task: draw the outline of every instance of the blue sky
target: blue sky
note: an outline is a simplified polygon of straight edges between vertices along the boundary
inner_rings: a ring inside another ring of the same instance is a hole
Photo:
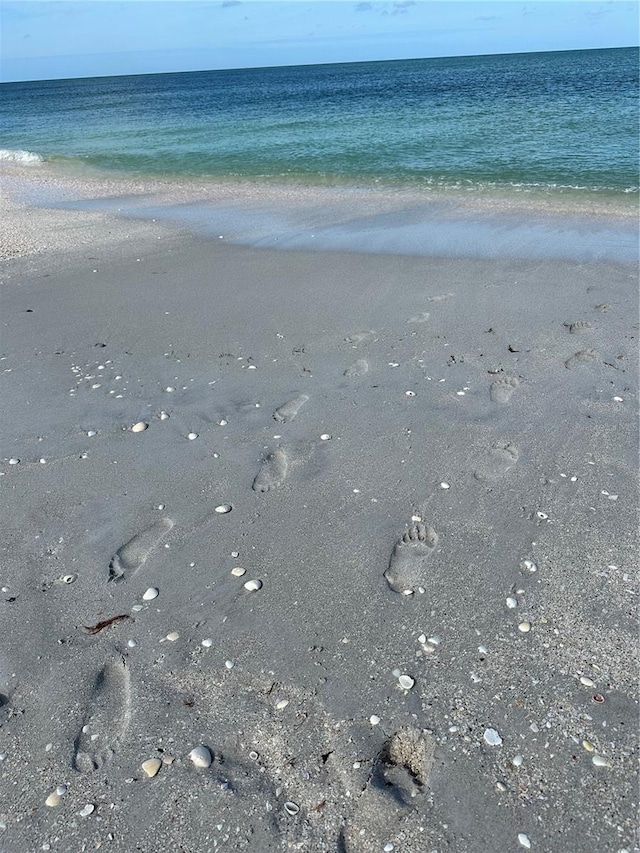
[[[2,1],[0,47],[0,79],[4,81],[339,62],[638,45],[638,3],[625,0],[590,0],[522,2],[514,0],[389,0],[374,3],[369,0],[213,0],[61,0]]]

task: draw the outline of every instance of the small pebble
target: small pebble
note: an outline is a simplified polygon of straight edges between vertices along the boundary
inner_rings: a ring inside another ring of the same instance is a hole
[[[528,633],[531,629],[531,623],[526,621],[521,623],[518,626],[518,630],[523,633]]]
[[[171,632],[166,635],[166,640],[170,641],[171,642],[175,642],[178,638],[179,640],[179,633],[175,631]]]
[[[189,757],[193,764],[197,767],[206,768],[210,767],[212,760],[212,756],[210,750],[206,747],[201,745],[191,750]]]
[[[223,504],[215,507],[215,512],[219,514],[226,514],[232,511],[232,507],[230,504]]]
[[[145,774],[150,778],[155,777],[159,771],[162,765],[162,760],[155,758],[144,761],[141,765],[141,767]]]
[[[248,591],[256,591],[260,589],[263,585],[262,581],[258,579],[254,579],[244,583],[244,588]]]
[[[411,677],[405,674],[406,675],[400,675],[398,679],[400,685],[404,690],[408,690],[412,689],[415,684],[415,680]]]
[[[501,737],[497,731],[493,728],[489,728],[485,730],[483,737],[486,743],[491,746],[498,746],[502,745],[503,741]]]
[[[159,594],[159,589],[150,587],[144,593],[142,597],[144,601],[150,601],[156,598]]]
[[[246,569],[245,569],[241,567],[235,567],[231,570],[231,574],[236,577],[241,577],[246,573]]]
[[[87,803],[82,809],[79,813],[80,816],[86,817],[92,814],[95,810],[95,806],[91,803]]]
[[[527,849],[531,849],[531,843],[527,835],[521,832],[518,836],[518,840],[521,845]]]
[[[202,640],[201,645],[206,648],[210,648],[213,644],[213,640],[210,638],[206,638]]]

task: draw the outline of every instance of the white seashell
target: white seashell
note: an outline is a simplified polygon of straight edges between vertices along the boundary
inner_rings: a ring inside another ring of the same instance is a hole
[[[502,745],[503,741],[501,737],[497,731],[493,728],[489,728],[485,730],[483,737],[486,743],[491,746],[498,746]]]
[[[381,718],[375,714],[370,716],[369,721],[372,726],[378,725],[380,722]]]
[[[166,636],[166,640],[173,642],[177,641],[178,638],[179,640],[179,633],[175,631],[171,631],[173,632],[169,632]]]
[[[521,845],[527,849],[531,849],[531,843],[527,835],[523,833],[518,833],[518,840]]]
[[[259,758],[259,753],[255,751],[250,751],[249,754],[249,758],[254,761],[257,761]]]
[[[331,440],[332,436],[330,434],[326,433],[324,435],[323,433],[320,437],[322,441],[326,441]]]
[[[526,559],[523,562],[523,568],[527,571],[532,573],[537,571],[537,567],[536,563],[530,560]]]
[[[300,811],[300,807],[295,802],[291,801],[286,801],[284,806],[285,811],[291,816],[295,816]]]
[[[210,638],[206,638],[201,641],[201,645],[206,648],[210,648],[213,644],[213,640]]]
[[[592,758],[592,762],[595,766],[600,767],[605,767],[609,766],[607,761],[601,756],[595,753]]]
[[[229,422],[225,419],[222,419],[219,423],[220,426],[226,426],[228,423]]]
[[[162,765],[162,760],[155,758],[144,761],[141,765],[141,768],[149,778],[155,777],[159,771]]]
[[[275,706],[276,710],[282,710],[288,706],[290,701],[286,699],[282,699],[277,702]]]
[[[248,591],[256,591],[260,589],[263,585],[262,581],[258,579],[254,579],[244,583],[244,588]]]
[[[144,601],[149,601],[155,599],[159,594],[159,589],[150,587],[144,593],[142,597]]]
[[[129,639],[127,643],[128,647],[133,648],[135,648],[137,644],[135,640],[131,639]]]
[[[523,763],[523,756],[519,754],[518,754],[516,755],[515,755],[512,761],[513,766],[518,767],[520,767]]]
[[[171,386],[167,386],[165,389],[166,392],[171,393],[175,391],[175,387]]]
[[[583,748],[590,753],[594,753],[595,749],[594,745],[588,741],[584,740],[583,739],[582,744]]]
[[[188,439],[190,440],[194,440],[198,438],[198,434],[194,433],[195,432],[190,432],[187,436]]]
[[[451,489],[450,488],[450,484],[446,482],[441,482],[440,485],[441,488],[445,490]]]
[[[148,428],[148,424],[144,421],[140,421],[131,426],[130,431],[136,433],[144,431]]]
[[[233,669],[235,665],[233,661],[229,660],[226,660],[225,663],[225,668],[229,670]]]
[[[246,569],[245,569],[241,567],[235,567],[231,570],[231,574],[235,577],[241,577],[246,573]]]
[[[131,608],[133,612],[139,612],[143,609],[143,605],[139,604],[135,604]]]
[[[73,574],[67,574],[62,576],[62,582],[66,584],[70,584],[74,582],[77,578],[77,575]]]
[[[518,626],[518,630],[523,633],[527,633],[531,630],[531,626],[532,627],[530,622],[525,621],[525,622],[520,623]]]
[[[405,392],[405,395],[409,397],[415,397],[416,395],[417,394],[413,391],[409,390]]]
[[[590,687],[595,687],[595,682],[590,678],[583,676],[581,677],[580,678],[580,683],[585,686]]]
[[[161,411],[159,414],[159,419],[161,420],[165,420],[169,418],[169,414],[165,411]]]
[[[395,849],[395,845],[391,842],[389,842],[384,845],[383,849],[383,853],[392,853]]]
[[[414,591],[411,589],[407,589],[403,590],[402,594],[406,596],[410,596],[414,594]]]
[[[229,504],[223,504],[215,507],[215,512],[221,514],[225,514],[231,512],[232,508],[233,507]]]
[[[193,764],[197,767],[208,768],[212,762],[212,755],[210,751],[207,747],[201,745],[191,750],[189,757]]]
[[[541,520],[546,520],[550,517],[545,513],[541,511],[536,511],[536,516]]]
[[[47,797],[45,801],[45,805],[50,808],[54,808],[60,805],[62,797],[55,791]]]
[[[498,781],[496,784],[496,789],[501,792],[506,792],[507,789],[503,782]]]
[[[420,636],[419,634],[418,641],[421,645],[422,644],[426,643],[427,639],[425,634],[421,634]]]
[[[400,685],[404,690],[408,690],[412,689],[415,684],[415,680],[411,677],[405,674],[399,676],[398,680]]]
[[[507,597],[506,602],[506,604],[509,609],[513,609],[517,607],[517,599],[513,597]]]
[[[95,430],[88,430],[86,434],[87,434],[87,437],[93,437],[98,434],[97,433]]]
[[[89,816],[94,812],[95,808],[94,804],[88,803],[82,809],[79,813],[80,816],[85,817]]]
[[[435,646],[437,646],[440,644],[441,640],[439,636],[433,636],[428,638],[427,642]]]
[[[15,465],[19,464],[20,460],[18,458],[14,457],[13,457],[9,459],[9,464],[11,465]]]

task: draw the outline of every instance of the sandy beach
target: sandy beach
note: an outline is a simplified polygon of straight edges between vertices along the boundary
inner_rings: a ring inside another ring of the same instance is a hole
[[[362,853],[637,851],[638,761],[637,499],[638,395],[637,239],[635,218],[604,209],[493,208],[490,202],[307,190],[128,186],[9,170],[4,175],[0,465],[3,518],[0,639],[0,851],[283,851]]]

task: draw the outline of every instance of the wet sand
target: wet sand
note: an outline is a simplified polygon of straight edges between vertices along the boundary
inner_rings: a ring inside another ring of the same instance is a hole
[[[263,235],[208,236],[179,217],[153,222],[102,207],[60,206],[43,208],[4,199],[14,224],[3,250],[0,447],[3,527],[0,639],[0,850],[178,850],[399,852],[634,850],[637,843],[637,263],[608,259],[548,256],[525,249],[493,258],[402,252],[275,249]],[[586,231],[613,227],[591,215]],[[199,765],[189,755],[199,746],[207,747]],[[67,201],[82,197],[68,185]]]

